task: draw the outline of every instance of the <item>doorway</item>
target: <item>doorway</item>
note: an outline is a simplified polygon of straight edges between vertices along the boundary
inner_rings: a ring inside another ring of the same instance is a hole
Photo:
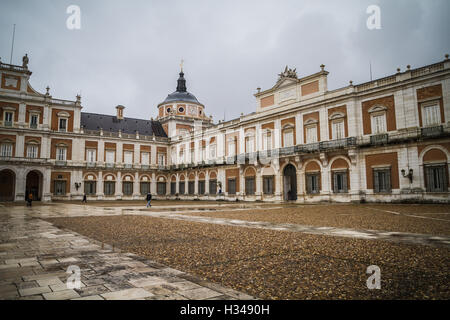
[[[296,169],[292,164],[288,164],[284,169],[283,171],[284,181],[284,200],[287,201],[293,200],[297,200],[297,182]]]

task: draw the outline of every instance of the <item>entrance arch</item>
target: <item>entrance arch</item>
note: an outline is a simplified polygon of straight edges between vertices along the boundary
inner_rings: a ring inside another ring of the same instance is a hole
[[[14,201],[15,191],[15,182],[16,178],[15,174],[12,170],[6,169],[1,171],[0,172],[0,201]]]
[[[42,196],[42,184],[43,178],[42,173],[36,170],[33,170],[28,173],[26,177],[25,199],[27,199],[30,192],[33,196],[33,200],[35,200],[40,201]]]
[[[297,183],[296,168],[291,164],[289,164],[284,168],[283,172],[284,182],[283,187],[284,185],[284,200],[288,201],[289,200],[297,200]]]

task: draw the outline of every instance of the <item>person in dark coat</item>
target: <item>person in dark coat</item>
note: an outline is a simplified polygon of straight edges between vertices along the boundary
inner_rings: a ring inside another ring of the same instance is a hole
[[[85,193],[83,196],[82,204],[83,203],[87,203],[87,197]]]
[[[27,200],[27,206],[32,207],[32,203],[33,197],[32,193],[29,193]]]
[[[146,198],[147,202],[147,208],[150,207],[151,207],[151,203],[152,197],[151,193],[148,193]]]

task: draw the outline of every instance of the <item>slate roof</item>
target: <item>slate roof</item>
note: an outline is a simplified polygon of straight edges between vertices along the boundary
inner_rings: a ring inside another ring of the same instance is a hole
[[[167,137],[167,135],[159,121],[129,118],[125,118],[122,120],[118,120],[116,116],[100,114],[81,112],[81,125],[84,129],[91,130],[100,130],[101,127],[104,131],[113,132],[119,132],[120,129],[122,133],[135,134],[137,130],[140,135],[152,136],[153,134],[158,137]]]

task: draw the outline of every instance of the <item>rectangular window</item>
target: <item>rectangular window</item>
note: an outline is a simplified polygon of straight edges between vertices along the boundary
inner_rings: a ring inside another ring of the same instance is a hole
[[[246,137],[246,153],[250,153],[254,152],[254,138],[252,137]]]
[[[38,146],[34,145],[28,145],[27,148],[27,158],[37,158],[38,156]]]
[[[234,179],[228,179],[228,194],[233,195],[237,194],[236,193],[236,179],[232,178]]]
[[[188,184],[188,194],[192,195],[193,194],[195,193],[195,182],[193,181],[189,181]]]
[[[293,132],[293,130],[291,129],[284,131],[284,147],[290,147],[294,145]]]
[[[236,153],[236,145],[234,141],[230,141],[228,145],[228,156],[234,156]]]
[[[166,183],[164,182],[157,182],[157,194],[160,195],[165,195],[166,193]]]
[[[263,150],[271,150],[272,148],[272,137],[271,132],[265,132],[263,138]]]
[[[66,132],[67,130],[67,119],[63,118],[60,118],[59,121],[59,131],[62,132]]]
[[[125,151],[124,154],[124,163],[130,165],[132,164],[133,160],[133,152],[129,151]]]
[[[210,180],[209,183],[209,194],[212,195],[216,195],[217,191],[217,180],[213,179],[215,180]]]
[[[106,163],[111,164],[115,163],[115,151],[107,150],[106,153]]]
[[[85,181],[84,186],[84,191],[86,195],[95,195],[96,193],[96,182],[94,181]]]
[[[107,196],[111,196],[115,194],[115,182],[113,181],[105,181],[104,184],[104,194]]]
[[[216,145],[214,144],[212,145],[210,145],[210,159],[215,159],[216,157]]]
[[[87,149],[86,152],[86,161],[89,163],[95,163],[96,161],[96,149]]]
[[[347,172],[345,171],[335,171],[337,172],[333,172],[333,192],[336,193],[346,193],[348,192],[347,181]]]
[[[306,128],[306,143],[313,143],[317,142],[317,126],[313,125],[315,126],[310,126]]]
[[[202,180],[198,182],[198,193],[201,195],[205,194],[205,181]]]
[[[201,151],[202,156],[201,160],[204,161],[206,160],[206,147],[202,147],[202,153]]]
[[[176,182],[171,182],[170,187],[170,191],[171,195],[175,195],[176,193]]]
[[[266,194],[274,194],[274,176],[264,176],[263,179],[263,193]]]
[[[58,181],[58,180],[53,183],[55,184],[54,187],[55,195],[65,195],[66,193],[66,181]]]
[[[386,116],[384,112],[383,114],[373,115],[371,119],[372,119],[372,132],[373,134],[377,134],[386,132]]]
[[[150,183],[148,182],[141,182],[140,185],[140,191],[141,195],[145,195],[149,193],[150,193]]]
[[[254,195],[255,193],[255,178],[253,177],[249,177],[245,178],[245,191],[246,195]]]
[[[185,194],[185,182],[183,181],[182,180],[179,184],[179,193],[181,194]]]
[[[343,139],[345,136],[344,125],[344,121],[340,120],[341,121],[333,121],[332,124],[332,137],[334,140],[337,139]]]
[[[67,149],[63,147],[60,147],[56,149],[56,160],[61,161],[66,161]]]
[[[441,123],[440,110],[440,108],[438,104],[434,104],[432,105],[424,106],[423,108],[422,117],[424,120],[423,122],[424,126],[430,126],[437,125]]]
[[[12,126],[13,124],[13,114],[14,116],[13,112],[5,112],[5,116],[4,125],[7,126]]]
[[[141,155],[141,161],[142,159],[141,164],[144,165],[149,165],[150,163],[150,153],[146,152],[142,152]]]
[[[38,115],[33,114],[32,116],[31,114],[30,121],[30,128],[37,128],[38,122]]]
[[[441,164],[439,165],[427,165],[424,167],[425,171],[426,186],[427,192],[447,192],[448,189],[447,184],[448,180],[446,172],[447,172],[446,164]]]
[[[159,155],[158,153],[158,165],[163,166],[165,165],[165,154],[160,153]]]
[[[133,182],[124,182],[122,183],[123,189],[123,194],[129,196],[133,194]]]
[[[387,193],[391,192],[391,172],[390,168],[383,168],[381,169],[373,169],[374,188],[374,192],[377,193]]]
[[[307,193],[310,194],[316,194],[320,193],[320,174],[318,173],[314,173],[312,174],[306,174],[306,185]]]
[[[5,157],[12,157],[13,149],[13,144],[9,143],[2,143],[0,149],[0,156]]]

